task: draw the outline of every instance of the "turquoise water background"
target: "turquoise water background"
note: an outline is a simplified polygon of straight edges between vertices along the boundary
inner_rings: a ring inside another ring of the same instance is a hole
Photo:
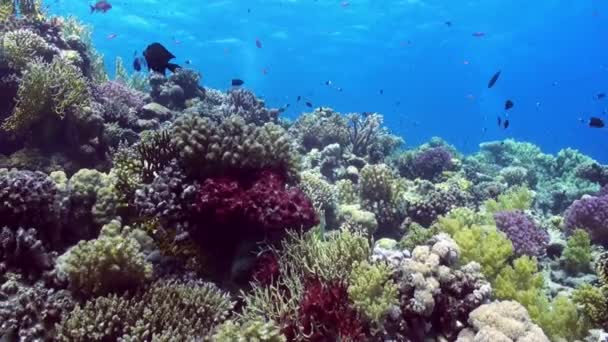
[[[92,2],[68,0],[45,1],[51,14],[73,15],[94,27],[94,44],[105,57],[107,69],[112,73],[115,57],[121,56],[130,69],[135,52],[140,53],[151,42],[159,41],[177,56],[175,62],[184,65],[188,62],[203,75],[202,85],[227,90],[232,78],[239,78],[271,107],[290,106],[284,115],[293,119],[308,109],[303,103],[308,100],[315,106],[329,106],[341,112],[374,111],[384,114],[386,125],[395,133],[403,136],[410,147],[439,135],[466,153],[476,151],[480,142],[511,137],[536,143],[545,151],[553,153],[562,148],[572,147],[608,163],[608,129],[591,129],[579,121],[595,116],[607,119],[608,98],[597,101],[596,94],[608,91],[608,2],[603,0],[559,1],[486,0],[482,1],[412,0],[399,1],[381,0],[324,1],[304,0],[200,0],[156,0],[110,1],[113,7],[107,14],[89,13]],[[497,127],[497,116],[504,116],[504,101],[510,98],[516,105],[509,113],[510,127],[505,130]],[[487,88],[488,79],[498,70],[502,70],[501,77],[492,89]],[[473,32],[484,32],[484,37],[474,37]],[[262,43],[262,48],[256,47],[256,38]]]

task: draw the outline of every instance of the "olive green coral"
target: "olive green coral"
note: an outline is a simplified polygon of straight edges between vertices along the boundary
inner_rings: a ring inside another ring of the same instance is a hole
[[[111,295],[90,300],[82,306],[78,306],[57,325],[58,340],[63,341],[180,341],[201,340],[207,337],[217,325],[223,322],[234,304],[228,295],[211,283],[193,282],[180,283],[173,281],[156,282],[147,290],[138,292],[132,296],[123,296]]]
[[[589,271],[592,258],[592,252],[591,241],[589,235],[585,230],[578,229],[567,239],[567,245],[562,254],[562,261],[566,271],[573,273]]]
[[[101,295],[113,292],[120,292],[139,287],[152,276],[152,265],[146,261],[141,249],[141,245],[136,239],[117,230],[113,222],[103,228],[99,237],[88,241],[81,241],[58,258],[56,267],[59,274],[68,279],[71,287],[75,291],[84,295]]]
[[[518,186],[511,189],[504,194],[500,195],[497,200],[490,199],[485,202],[485,207],[486,211],[492,214],[501,211],[528,210],[532,205],[534,197],[534,193],[524,186]]]
[[[391,279],[392,271],[388,264],[383,263],[371,264],[366,261],[356,264],[353,269],[349,278],[349,282],[348,291],[349,297],[353,302],[355,307],[359,310],[366,316],[377,326],[381,326],[384,319],[391,309],[399,304],[398,296],[399,294],[398,288],[394,281]]]
[[[89,91],[86,79],[77,67],[57,57],[50,64],[42,62],[35,62],[28,64],[18,88],[17,103],[13,113],[2,124],[3,129],[19,133],[23,133],[33,125],[46,118],[48,114],[53,114],[57,117],[63,119],[70,110],[80,110],[90,102]]]
[[[226,170],[234,169],[257,170],[264,168],[272,168],[286,171],[290,175],[295,177],[297,173],[297,155],[294,151],[287,135],[283,128],[269,122],[259,128],[252,124],[246,124],[243,118],[236,116],[232,116],[217,124],[207,118],[202,118],[195,115],[187,115],[179,118],[173,125],[171,134],[173,143],[177,150],[180,158],[190,173],[201,175],[216,174]]]
[[[222,342],[282,342],[286,341],[286,337],[281,332],[277,324],[273,321],[267,321],[260,319],[257,320],[247,321],[245,323],[241,324],[232,320],[228,320],[219,326],[212,338],[213,341]]]
[[[18,69],[26,67],[28,63],[35,61],[36,57],[41,57],[50,52],[51,47],[43,38],[32,31],[27,29],[18,29],[6,33],[0,42],[3,49],[3,56],[12,67]]]
[[[385,164],[374,164],[363,167],[360,173],[359,190],[363,208],[374,213],[381,226],[385,226],[398,225],[402,218],[402,214],[399,208],[398,201],[400,192],[398,179],[391,168]]]

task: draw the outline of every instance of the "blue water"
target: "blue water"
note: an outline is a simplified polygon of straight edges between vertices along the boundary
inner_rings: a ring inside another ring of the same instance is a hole
[[[384,114],[386,125],[395,133],[403,136],[410,147],[439,135],[466,153],[476,151],[480,142],[510,137],[536,143],[545,151],[553,153],[564,147],[573,147],[603,162],[608,162],[608,129],[591,129],[578,120],[596,116],[608,119],[602,112],[608,107],[608,99],[594,100],[595,94],[608,91],[608,1],[601,0],[557,1],[490,0],[466,1],[422,0],[352,0],[347,2],[336,0],[233,0],[167,1],[153,0],[111,1],[113,8],[106,14],[90,14],[87,1],[56,0],[46,2],[52,14],[72,14],[94,27],[94,41],[111,73],[116,56],[122,57],[130,67],[134,51],[140,53],[150,42],[159,41],[177,56],[176,63],[184,64],[187,59],[203,76],[202,85],[226,90],[232,78],[240,78],[271,106],[291,105],[285,115],[293,119],[307,109],[303,103],[294,100],[299,94],[315,106],[329,106],[341,112],[374,111]],[[506,130],[497,128],[497,116],[502,114],[505,99],[511,99],[516,105],[509,113],[510,127]],[[502,76],[491,90],[487,88],[488,79],[498,70],[502,70]],[[485,32],[485,37],[473,37],[472,32]],[[262,49],[256,47],[256,38],[262,42]],[[116,39],[106,39],[109,34],[117,34]],[[333,87],[324,85],[330,79]]]

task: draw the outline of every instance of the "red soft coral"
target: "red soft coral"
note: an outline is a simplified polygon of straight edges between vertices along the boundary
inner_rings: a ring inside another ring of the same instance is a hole
[[[280,267],[278,259],[275,253],[271,251],[266,251],[258,255],[252,274],[252,278],[257,281],[260,285],[267,286],[276,283],[276,282],[280,276]]]
[[[286,189],[284,178],[271,171],[262,171],[252,180],[230,177],[222,177],[206,179],[200,189],[197,206],[201,214],[201,218],[212,225],[222,224],[239,225],[243,228],[247,226],[251,233],[280,233],[288,229],[295,229],[306,230],[319,223],[311,201],[299,188]]]
[[[305,286],[304,293],[300,302],[298,314],[298,321],[289,323],[284,331],[288,338],[301,334],[308,336],[307,341],[365,341],[369,335],[369,330],[367,325],[360,315],[352,306],[348,298],[347,285],[342,282],[324,282],[319,279],[314,278],[308,280]]]

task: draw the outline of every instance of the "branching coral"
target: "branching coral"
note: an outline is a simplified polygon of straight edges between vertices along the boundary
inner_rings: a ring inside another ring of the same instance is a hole
[[[349,129],[348,133],[349,147],[352,153],[359,156],[368,156],[371,162],[378,162],[387,156],[403,142],[400,138],[388,134],[387,130],[382,126],[383,122],[383,117],[377,113],[364,113],[363,115],[356,113],[347,115]]]
[[[193,282],[160,281],[149,288],[132,296],[120,296],[113,295],[92,299],[81,306],[77,306],[70,314],[65,316],[57,328],[59,341],[112,341],[120,339],[126,341],[159,341],[201,339],[208,337],[215,326],[223,322],[233,305],[228,295],[224,293],[211,283]]]
[[[355,307],[367,317],[371,322],[377,326],[382,326],[384,320],[389,311],[399,303],[398,298],[398,287],[391,278],[392,273],[390,267],[386,264],[381,263],[375,264],[370,264],[366,262],[362,262],[355,266],[350,275],[348,289],[349,298],[351,299]]]
[[[275,322],[258,319],[259,320],[248,321],[242,324],[229,320],[217,327],[217,332],[212,336],[212,341],[223,342],[286,342],[286,337],[281,332],[279,328]]]
[[[36,57],[47,58],[58,52],[53,50],[51,46],[41,37],[30,30],[24,29],[20,29],[18,30],[10,31],[5,34],[0,42],[2,44],[3,52],[3,57],[6,59],[10,66],[16,69],[23,69],[31,62],[36,61]]]
[[[37,281],[33,284],[17,274],[7,273],[1,277],[2,283],[0,290],[0,336],[7,340],[34,341],[54,339],[54,325],[61,320],[62,315],[66,314],[74,308],[75,302],[68,291],[46,287],[43,281]]]
[[[224,112],[224,116],[228,117],[232,115],[237,115],[243,118],[247,124],[252,123],[256,125],[262,125],[269,122],[276,122],[280,112],[276,109],[266,109],[263,101],[258,99],[251,91],[241,88],[228,91],[227,95],[219,109]]]
[[[64,118],[68,111],[82,109],[89,101],[89,92],[86,80],[78,68],[56,57],[50,64],[38,62],[30,63],[20,83],[18,93],[18,101],[13,114],[4,121],[2,128],[22,134],[34,124],[42,120],[47,119],[46,115],[50,112],[54,114],[59,118]]]
[[[37,236],[37,230],[33,228],[25,229],[20,227],[15,230],[3,226],[0,230],[0,270],[4,270],[16,268],[21,271],[27,273],[31,272],[36,273],[53,268],[51,267],[54,260],[54,253],[50,253],[44,243]]]
[[[296,137],[300,146],[308,152],[314,148],[320,149],[332,144],[337,143],[343,148],[347,146],[348,142],[348,124],[346,118],[342,116],[338,113],[328,108],[318,108],[314,111],[300,116],[289,130],[290,134]]]
[[[142,284],[151,277],[152,265],[145,261],[140,244],[133,237],[117,234],[108,229],[102,230],[102,234],[96,239],[80,242],[58,258],[57,267],[58,272],[63,275],[70,281],[70,285],[75,292],[85,295],[101,295],[113,292],[119,292],[136,288]]]
[[[484,205],[486,212],[493,214],[500,211],[509,211],[520,210],[522,211],[530,209],[534,198],[534,193],[525,187],[516,187],[511,189],[504,194],[499,195],[496,200],[492,199],[487,200]]]
[[[396,177],[390,167],[384,164],[379,164],[375,165],[367,165],[361,170],[360,177],[359,188],[360,196],[363,208],[374,213],[381,227],[398,226],[400,222],[403,218],[403,214],[398,206],[399,191]]]

